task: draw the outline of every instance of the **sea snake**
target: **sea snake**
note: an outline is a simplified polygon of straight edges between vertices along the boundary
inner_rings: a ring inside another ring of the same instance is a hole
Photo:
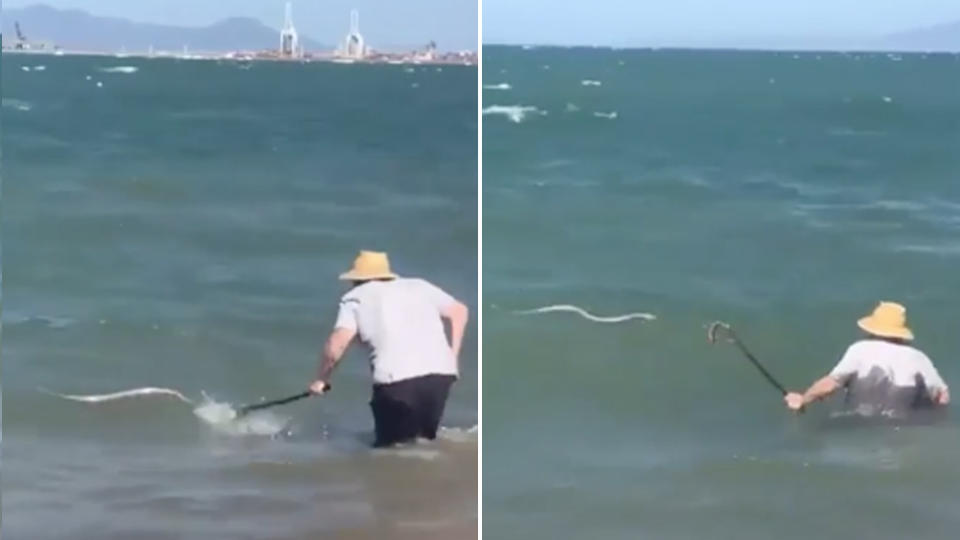
[[[133,397],[153,395],[167,395],[175,397],[184,402],[193,405],[193,401],[184,396],[181,392],[173,389],[154,387],[143,387],[106,394],[90,395],[80,395],[62,394],[42,388],[38,389],[42,392],[56,396],[65,399],[82,402],[91,403],[98,403]]]
[[[635,312],[616,316],[608,316],[606,317],[594,315],[577,306],[564,304],[566,305],[554,305],[516,312],[518,314],[522,315],[539,314],[551,312],[572,312],[592,321],[602,323],[618,323],[634,319],[655,320],[656,316],[652,314]]]

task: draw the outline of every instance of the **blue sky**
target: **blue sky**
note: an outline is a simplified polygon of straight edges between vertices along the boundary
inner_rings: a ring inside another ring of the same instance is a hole
[[[292,0],[295,21],[298,31],[324,44],[335,44],[342,40],[348,29],[350,9],[355,8],[360,11],[361,32],[372,46],[422,45],[433,39],[444,50],[477,49],[477,1],[471,0]],[[20,7],[41,3],[60,8],[78,8],[98,15],[122,17],[143,22],[196,26],[202,26],[230,16],[247,16],[257,18],[278,29],[283,23],[284,0],[3,0],[3,8]]]
[[[483,42],[487,43],[639,46],[658,45],[717,46],[746,46],[803,45],[811,47],[842,44],[911,29],[960,20],[960,0],[588,0],[483,0]]]

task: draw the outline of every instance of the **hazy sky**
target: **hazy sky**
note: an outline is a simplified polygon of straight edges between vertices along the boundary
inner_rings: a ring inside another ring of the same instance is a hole
[[[327,45],[339,43],[348,31],[349,13],[353,7],[360,11],[361,32],[371,46],[422,45],[433,39],[444,50],[477,48],[477,1],[471,0],[292,0],[295,24],[299,32]],[[3,0],[3,8],[20,7],[41,3],[60,8],[79,8],[97,15],[117,16],[143,22],[196,26],[203,26],[229,16],[245,16],[254,17],[275,28],[282,26],[285,0]]]
[[[813,46],[862,39],[942,23],[960,21],[960,0],[577,0],[483,0],[483,43],[542,44],[590,44],[623,46],[636,45],[716,45],[731,46],[785,42],[803,42]]]

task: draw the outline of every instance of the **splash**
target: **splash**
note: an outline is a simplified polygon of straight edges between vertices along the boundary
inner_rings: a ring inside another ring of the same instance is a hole
[[[553,305],[517,312],[516,314],[523,315],[540,314],[554,312],[570,312],[575,313],[586,319],[596,322],[603,323],[619,323],[634,319],[651,320],[655,320],[656,316],[652,314],[648,313],[637,312],[613,316],[599,316],[592,314],[577,306],[571,305]]]
[[[238,417],[238,411],[229,403],[216,401],[204,393],[203,400],[193,411],[194,415],[213,428],[216,433],[233,436],[276,436],[287,430],[290,420],[266,411],[261,411]]]

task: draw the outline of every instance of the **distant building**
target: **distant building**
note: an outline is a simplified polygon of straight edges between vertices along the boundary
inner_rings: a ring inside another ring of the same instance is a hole
[[[424,61],[429,62],[434,61],[437,57],[437,46],[435,41],[430,41],[421,51],[417,51],[414,55],[415,59],[419,61]]]
[[[352,59],[361,59],[365,58],[368,52],[365,42],[359,30],[359,13],[355,8],[350,15],[350,29],[339,52],[341,56]]]
[[[293,24],[292,15],[292,7],[291,2],[287,2],[285,9],[285,22],[281,34],[281,40],[280,53],[282,57],[295,58],[301,56],[301,50],[297,33]]]

